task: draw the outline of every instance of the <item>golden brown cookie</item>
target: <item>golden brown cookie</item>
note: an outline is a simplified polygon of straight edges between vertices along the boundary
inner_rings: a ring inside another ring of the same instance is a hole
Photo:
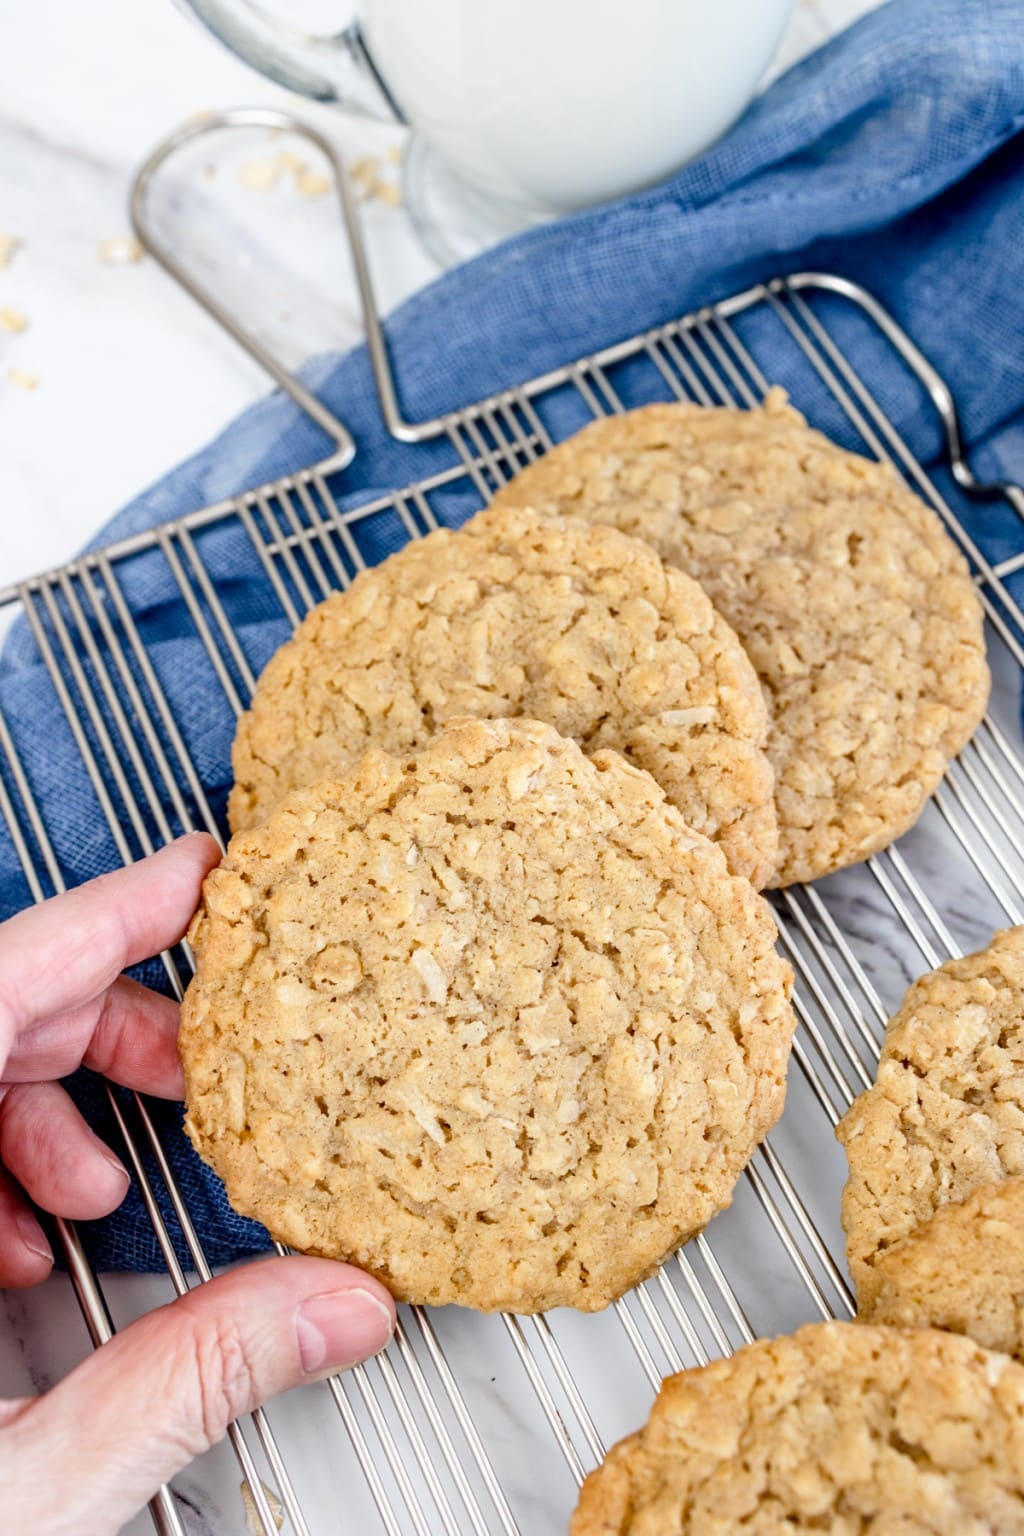
[[[728,1359],[666,1379],[644,1429],[617,1445],[584,1484],[569,1536],[794,1536],[801,1532],[849,1536],[1020,1536],[1024,1531],[1024,1368],[967,1340],[932,1330],[909,1331],[827,1322],[802,1328],[791,1336],[754,1343]]]
[[[457,533],[446,529],[410,544],[317,607],[269,663],[237,731],[229,815],[233,830],[257,826],[289,791],[331,776],[372,746],[399,753],[415,750],[452,716],[535,718],[576,739],[586,752],[610,746],[653,774],[692,827],[722,844],[731,869],[763,887],[774,869],[778,849],[772,771],[764,750],[769,720],[757,677],[739,642],[695,582],[664,565],[654,551],[615,530],[518,510],[482,513]]]
[[[888,1025],[875,1085],[858,1097],[836,1131],[846,1149],[850,1170],[841,1205],[851,1271],[861,1309],[869,1313],[874,1303],[879,1260],[915,1234],[943,1205],[964,1200],[981,1186],[1024,1176],[1024,926],[999,932],[985,950],[948,963],[919,979],[909,990],[899,1011]]]
[[[877,1258],[872,1269],[872,1302],[864,1318],[871,1322],[907,1327],[935,1327],[967,1335],[980,1344],[1024,1359],[1024,1179],[1010,1179],[977,1188],[963,1201],[944,1204],[908,1238]]]
[[[222,866],[209,876],[192,934],[198,969],[181,1014],[188,1131],[197,1149],[224,1179],[233,1205],[300,1250],[348,1259],[378,1275],[400,1299],[529,1312],[560,1305],[597,1310],[645,1275],[729,1202],[738,1174],[780,1113],[792,1029],[789,966],[775,953],[771,910],[745,879],[729,876],[721,850],[689,829],[650,776],[609,750],[589,757],[549,727],[525,720],[459,722],[402,758],[374,750],[337,778],[288,797],[261,828],[234,836]]]
[[[749,411],[661,403],[593,423],[525,469],[496,497],[496,505],[531,504],[544,514],[567,513],[614,525],[653,544],[665,560],[696,577],[743,643],[768,693],[780,834],[780,864],[772,885],[808,880],[868,857],[912,826],[951,759],[969,739],[984,712],[989,687],[980,604],[963,559],[936,515],[914,496],[892,469],[841,450],[806,424],[775,390],[761,409]]]

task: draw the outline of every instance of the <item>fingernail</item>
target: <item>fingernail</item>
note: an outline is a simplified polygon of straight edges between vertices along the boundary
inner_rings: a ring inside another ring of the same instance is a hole
[[[130,1176],[127,1170],[114,1153],[107,1151],[103,1153],[105,1162],[122,1177],[125,1182],[126,1186],[130,1183]]]
[[[386,1306],[368,1291],[358,1287],[314,1296],[301,1305],[296,1314],[295,1325],[299,1354],[304,1372],[308,1375],[324,1374],[346,1368],[362,1361],[381,1350],[390,1340],[393,1330],[392,1315]]]
[[[17,1214],[16,1225],[24,1246],[36,1256],[52,1264],[53,1260],[53,1253],[36,1219],[27,1210]]]

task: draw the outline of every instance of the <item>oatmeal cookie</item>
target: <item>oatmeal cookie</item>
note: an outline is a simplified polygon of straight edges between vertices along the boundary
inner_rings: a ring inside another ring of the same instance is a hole
[[[665,1380],[644,1429],[615,1446],[583,1486],[569,1536],[795,1536],[799,1532],[860,1536],[1020,1536],[1024,1531],[1024,1366],[962,1338],[932,1330],[903,1330],[838,1323],[808,1325],[791,1336],[756,1342],[730,1358]]]
[[[771,717],[769,751],[775,770],[781,858],[773,886],[809,880],[870,856],[907,830],[983,715],[989,688],[980,604],[965,562],[935,513],[914,496],[892,468],[842,450],[808,426],[777,389],[754,411],[660,403],[592,423],[521,472],[496,498],[495,505],[531,504],[544,514],[565,513],[616,526],[649,542],[666,561],[695,577],[742,641],[766,689]]]
[[[191,933],[198,969],[183,1005],[180,1038],[186,1081],[187,1129],[198,1151],[224,1179],[233,1205],[296,1249],[349,1260],[377,1275],[399,1299],[528,1312],[561,1305],[597,1310],[645,1275],[728,1203],[741,1169],[780,1114],[793,1025],[789,966],[776,953],[770,908],[745,879],[729,875],[721,849],[690,829],[650,776],[610,750],[587,755],[546,725],[525,721],[459,721],[404,757],[373,750],[337,778],[289,796],[261,827],[233,837],[223,864],[209,876]]]
[[[841,1204],[850,1268],[861,1310],[869,1314],[874,1304],[880,1263],[949,1203],[963,1201],[981,1186],[1024,1176],[1024,925],[998,933],[986,949],[944,965],[919,979],[910,989],[900,1009],[888,1025],[875,1084],[855,1101],[836,1130],[849,1158],[850,1173]]]
[[[695,582],[663,564],[653,550],[615,530],[518,510],[481,513],[460,531],[441,530],[410,544],[317,607],[269,663],[237,731],[229,818],[234,831],[258,825],[290,790],[333,776],[372,745],[400,754],[420,747],[449,717],[526,717],[547,722],[590,752],[609,746],[652,773],[691,826],[722,845],[731,869],[761,887],[774,871],[778,847],[772,771],[764,749],[769,719],[757,677],[738,640]]]
[[[1024,1179],[1008,1179],[996,1184],[979,1186],[964,1201],[945,1204],[908,1238],[875,1260],[872,1276],[872,1300],[865,1321],[907,1327],[935,1327],[967,1335],[983,1346],[1024,1359]]]

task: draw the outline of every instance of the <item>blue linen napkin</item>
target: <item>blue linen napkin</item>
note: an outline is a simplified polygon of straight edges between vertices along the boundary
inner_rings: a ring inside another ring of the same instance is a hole
[[[405,412],[416,419],[444,412],[780,272],[802,269],[838,270],[878,294],[945,376],[959,401],[972,462],[981,477],[1024,480],[1024,11],[1021,0],[892,0],[777,81],[722,143],[664,184],[631,199],[532,231],[442,278],[395,313],[386,326]],[[70,732],[26,626],[17,625],[0,657],[0,704],[49,827],[64,877],[71,885],[120,862]],[[246,412],[211,445],[121,512],[95,539],[101,545],[313,462],[327,452],[326,439],[286,398],[275,393]],[[234,721],[161,558],[141,556],[121,573],[127,596],[211,803],[223,814]],[[303,377],[353,431],[359,453],[337,488],[344,505],[423,476],[450,460],[444,443],[409,448],[391,441],[381,425],[366,349],[311,362]],[[205,534],[203,555],[256,671],[287,632],[249,543],[231,526]],[[180,1130],[180,1107],[161,1106],[155,1116],[211,1263],[267,1247],[264,1230],[229,1211],[220,1184],[194,1157]],[[843,338],[912,450],[927,465],[941,456],[938,421],[863,326]],[[92,1256],[100,1267],[162,1268],[152,1230],[134,1188],[115,1217],[86,1229]],[[971,529],[990,560],[1024,549],[1024,527],[1007,507],[972,511]],[[31,900],[13,847],[0,835],[0,918]],[[117,1146],[102,1089],[84,1072],[70,1086],[90,1119]],[[455,496],[442,515],[456,523],[475,508]],[[385,528],[368,554],[386,554],[392,537]],[[143,979],[159,986],[160,968],[149,965]]]

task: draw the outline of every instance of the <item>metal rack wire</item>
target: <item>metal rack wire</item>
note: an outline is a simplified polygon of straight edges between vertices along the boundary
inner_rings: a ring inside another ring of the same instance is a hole
[[[0,592],[27,620],[121,858],[128,863],[189,826],[221,833],[134,616],[124,579],[140,556],[162,560],[232,710],[240,713],[254,682],[253,667],[203,552],[211,531],[229,522],[243,530],[283,616],[291,623],[365,564],[363,532],[384,514],[411,539],[438,525],[440,504],[455,488],[482,503],[517,470],[551,445],[547,407],[557,396],[599,416],[646,397],[753,405],[789,354],[819,384],[865,450],[891,459],[938,512],[973,562],[986,611],[997,687],[992,711],[909,837],[859,868],[776,897],[781,943],[797,973],[798,1028],[786,1116],[749,1166],[733,1207],[649,1280],[604,1314],[490,1318],[404,1307],[395,1344],[375,1362],[299,1395],[336,1415],[315,1469],[274,1405],[233,1428],[230,1441],[265,1536],[277,1529],[265,1486],[273,1488],[294,1536],[318,1536],[303,1511],[305,1478],[346,1491],[332,1531],[400,1536],[548,1536],[565,1527],[576,1487],[612,1439],[640,1421],[663,1374],[724,1354],[754,1337],[810,1318],[852,1315],[836,1213],[843,1170],[830,1133],[854,1095],[871,1082],[883,1027],[907,980],[1003,923],[1024,921],[1024,768],[1012,715],[1024,652],[1024,617],[1005,581],[1023,562],[987,563],[963,527],[964,502],[940,495],[835,340],[836,315],[848,311],[877,333],[940,412],[952,455],[960,455],[953,403],[940,380],[872,298],[840,279],[806,273],[750,290],[419,428],[400,422],[406,438],[442,435],[452,448],[449,468],[354,508],[339,506],[339,472],[352,456],[343,427],[328,460]],[[210,1278],[210,1267],[144,1100],[136,1096],[127,1112],[111,1093],[113,1112],[176,1293]],[[36,900],[64,887],[64,875],[7,722],[0,713],[0,809]],[[72,1226],[60,1228],[77,1293],[96,1345],[113,1331],[103,1292]],[[156,1198],[157,1179],[169,1197],[196,1274],[183,1270]],[[179,1506],[166,1488],[151,1507],[162,1536],[185,1536]],[[492,1375],[530,1407],[515,1423],[488,1387]],[[943,864],[955,870],[962,901],[937,898],[933,872]],[[187,954],[163,955],[168,978],[179,995],[187,979]],[[551,1494],[544,1511],[531,1502],[522,1467]],[[1015,488],[996,488],[1023,517],[1024,496]],[[975,488],[961,458],[957,486]]]

